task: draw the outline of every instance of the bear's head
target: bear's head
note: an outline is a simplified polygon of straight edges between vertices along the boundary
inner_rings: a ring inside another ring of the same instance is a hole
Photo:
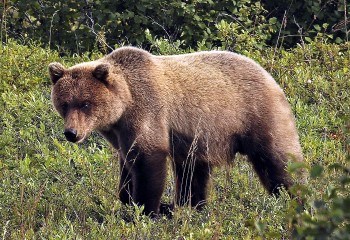
[[[69,142],[82,142],[93,130],[106,130],[118,121],[122,115],[131,99],[131,95],[127,84],[124,78],[121,70],[110,64],[105,62],[94,61],[86,63],[79,64],[67,69],[59,63],[51,63],[49,66],[50,77],[53,83],[51,96],[54,107],[63,118],[65,122],[64,134]]]

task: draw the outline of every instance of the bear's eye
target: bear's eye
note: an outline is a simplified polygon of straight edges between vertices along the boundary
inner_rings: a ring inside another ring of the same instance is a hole
[[[85,111],[90,110],[91,106],[92,105],[88,102],[83,102],[81,106],[81,109]]]
[[[66,114],[68,110],[68,103],[63,103],[62,106],[61,105],[63,115],[67,115]]]

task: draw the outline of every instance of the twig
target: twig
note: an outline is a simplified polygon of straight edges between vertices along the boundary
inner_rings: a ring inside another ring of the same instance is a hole
[[[271,67],[270,71],[272,71],[272,67],[274,63],[275,56],[276,54],[279,41],[279,40],[281,37],[282,27],[286,25],[285,22],[286,24],[286,19],[287,11],[285,11],[284,14],[281,25],[279,31],[278,36],[274,50],[274,54],[273,55]]]
[[[297,34],[288,34],[290,35],[286,35],[279,37],[282,39],[290,37],[300,37],[300,34],[296,35]],[[301,36],[306,36],[304,34]]]
[[[114,48],[107,44],[107,43],[103,37],[101,37],[101,34],[97,33],[95,30],[95,22],[93,18],[92,12],[89,4],[87,0],[85,0],[85,3],[87,7],[87,11],[85,13],[86,17],[87,17],[91,24],[89,25],[88,21],[86,24],[87,26],[96,37],[99,42],[103,45],[106,46],[112,51],[114,50]]]
[[[293,19],[295,24],[296,24],[298,28],[298,32],[301,40],[302,46],[304,48],[305,48],[305,44],[303,38],[302,31],[302,27],[297,23],[294,15],[293,14]]]
[[[2,18],[0,33],[0,39],[2,45],[3,31],[3,24],[6,32],[6,10],[7,12],[6,7],[6,0],[4,0],[3,5],[4,5],[3,8],[3,12],[2,16],[1,20]]]
[[[60,10],[56,10],[53,14],[51,20],[49,34],[49,48],[51,48],[51,38],[52,34],[53,20],[55,16],[58,12]]]
[[[152,24],[156,24],[157,26],[161,27],[166,34],[170,42],[172,42],[172,38],[165,28],[151,17],[148,16],[148,18],[152,20]]]
[[[7,229],[8,226],[10,221],[9,219],[7,222],[6,220],[5,226],[2,228],[4,229],[3,232],[3,236],[2,240],[5,240],[6,239]]]
[[[242,27],[243,27],[244,30],[247,30],[245,26],[235,17],[229,14],[223,13],[219,13],[217,17],[215,22],[217,23],[219,17],[222,16],[229,17],[236,22]]]
[[[87,12],[86,14],[85,14],[88,19],[90,20],[91,24],[91,25],[90,27],[88,23],[87,25],[88,27],[95,36],[96,36],[97,40],[106,46],[112,51],[114,50],[114,48],[107,44],[107,42],[101,37],[99,33],[96,33],[94,26],[95,26],[95,23],[92,17],[92,13],[90,11],[90,17]]]
[[[8,37],[8,33],[6,27],[8,26],[6,25],[7,21],[6,19],[7,11],[9,11],[11,9],[15,9],[15,7],[11,6],[6,9],[6,0],[4,0],[4,5],[1,26],[1,42],[2,44],[3,36],[3,31],[5,31],[5,42],[7,42]]]
[[[347,2],[348,1],[344,0],[344,15],[345,27],[344,25],[345,29],[347,43],[349,42],[349,38],[348,37],[349,33],[347,29]]]
[[[315,15],[314,13],[314,16],[308,27],[307,26],[306,31],[307,33],[312,26],[314,22],[317,18],[317,17],[324,9],[328,3],[328,0],[320,9]]]
[[[280,34],[283,26],[283,29],[285,29],[287,24],[287,11],[285,11],[284,14],[281,25],[280,31],[278,36],[280,39]]]

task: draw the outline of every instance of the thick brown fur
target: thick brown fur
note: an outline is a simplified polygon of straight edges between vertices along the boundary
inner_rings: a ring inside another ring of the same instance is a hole
[[[262,183],[270,193],[277,193],[282,185],[287,189],[294,183],[285,170],[289,160],[302,161],[302,154],[292,112],[282,90],[268,73],[255,62],[243,56],[231,52],[215,51],[169,56],[155,56],[143,50],[131,47],[123,47],[96,61],[79,64],[67,69],[58,63],[52,63],[49,67],[51,78],[53,82],[52,97],[53,104],[65,121],[65,133],[69,141],[81,142],[94,130],[100,132],[120,153],[121,176],[120,181],[120,200],[124,203],[134,202],[145,206],[145,214],[158,214],[166,176],[166,158],[171,157],[176,178],[176,205],[189,204],[200,209],[205,202],[207,185],[212,167],[233,160],[237,152],[247,155]]]

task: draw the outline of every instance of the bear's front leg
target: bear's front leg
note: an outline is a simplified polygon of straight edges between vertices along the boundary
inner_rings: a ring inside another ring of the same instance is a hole
[[[119,198],[122,203],[127,204],[131,204],[132,202],[132,194],[133,188],[131,171],[127,165],[125,159],[121,155],[119,156],[120,160],[120,174],[119,193]]]
[[[166,177],[166,160],[167,152],[161,150],[157,150],[147,154],[147,153],[139,151],[137,157],[132,164],[131,168],[133,188],[133,194],[132,192],[133,201],[137,204],[144,207],[144,212],[146,215],[155,216],[159,213],[160,202],[161,196],[164,190],[165,183]]]

